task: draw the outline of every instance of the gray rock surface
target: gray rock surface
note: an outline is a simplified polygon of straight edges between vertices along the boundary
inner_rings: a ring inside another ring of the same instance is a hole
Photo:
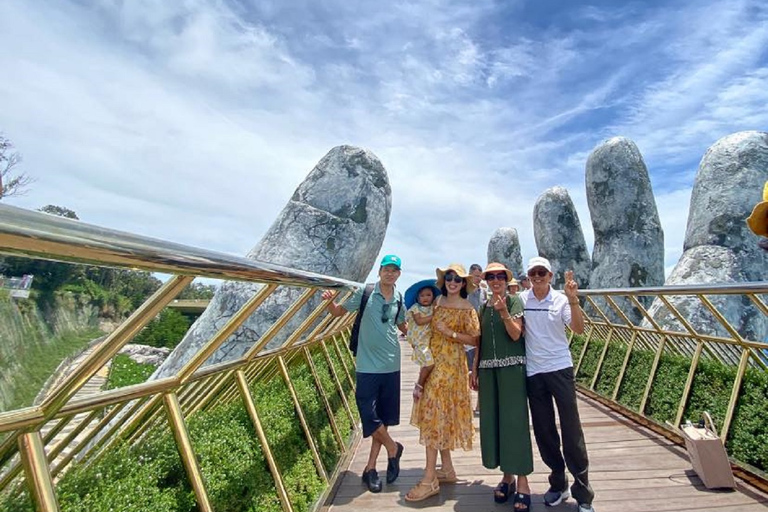
[[[331,150],[316,166],[298,187],[290,200],[261,241],[247,254],[248,258],[361,282],[368,275],[381,248],[391,213],[391,191],[386,170],[376,156],[366,150],[350,146],[340,146]],[[158,378],[173,374],[229,320],[237,310],[259,290],[262,285],[239,282],[225,282],[218,290],[205,311],[193,325],[181,342],[154,376]],[[244,354],[305,289],[283,287],[278,289],[216,352],[205,364],[211,364],[235,359]],[[318,293],[277,335],[267,347],[279,346],[321,300]]]
[[[556,186],[545,191],[536,201],[533,214],[534,235],[537,249],[539,255],[548,259],[552,264],[554,277],[552,283],[555,288],[562,289],[564,282],[564,271],[569,270],[574,270],[574,277],[581,289],[589,288],[591,265],[591,261],[578,216],[573,203],[566,189],[562,187]]]
[[[523,269],[520,245],[518,234],[516,228],[503,227],[496,230],[489,241],[487,252],[488,263],[493,262],[497,262],[503,264],[516,275],[520,273]]]
[[[119,354],[127,355],[133,361],[140,364],[150,364],[154,366],[159,366],[163,363],[170,353],[171,349],[163,347],[155,347],[137,344],[126,344],[119,352]]]
[[[590,154],[586,166],[586,192],[595,238],[590,279],[590,287],[594,289],[638,287],[662,285],[664,281],[664,245],[663,234],[647,169],[638,148],[631,140],[621,137],[616,137],[603,142]],[[632,322],[637,324],[643,316],[625,301],[616,301]],[[605,310],[614,321],[621,318],[610,309]]]
[[[697,284],[760,281],[768,279],[768,255],[757,246],[758,238],[748,228],[745,222],[755,204],[760,201],[763,184],[768,180],[768,134],[763,132],[747,131],[731,134],[719,140],[709,148],[702,159],[693,187],[683,254],[667,280],[667,284]],[[756,311],[751,303],[738,297],[719,296],[712,299],[724,315],[743,337],[754,340],[763,340],[768,334],[768,321]],[[697,301],[681,297],[670,300],[674,306],[684,310],[696,330],[706,334],[726,335],[725,331],[706,308]],[[662,327],[678,330],[681,326],[664,312],[665,308],[653,303],[654,318]]]

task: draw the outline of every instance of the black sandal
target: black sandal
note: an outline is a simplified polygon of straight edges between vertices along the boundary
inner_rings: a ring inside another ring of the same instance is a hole
[[[531,503],[531,498],[530,494],[516,493],[513,502],[513,511],[525,512],[529,512]],[[524,507],[517,507],[516,504],[522,504]]]
[[[510,484],[503,481],[498,484],[494,490],[494,501],[497,503],[505,503],[508,501],[510,492]]]

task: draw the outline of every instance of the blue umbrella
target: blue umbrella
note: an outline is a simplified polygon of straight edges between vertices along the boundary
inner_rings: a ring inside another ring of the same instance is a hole
[[[408,309],[417,302],[418,292],[422,289],[426,287],[432,288],[435,298],[441,294],[441,290],[436,287],[436,279],[424,279],[413,284],[405,291],[404,298],[404,304],[407,310]]]

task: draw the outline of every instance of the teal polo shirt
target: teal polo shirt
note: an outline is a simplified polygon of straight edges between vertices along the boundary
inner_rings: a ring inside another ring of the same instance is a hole
[[[364,310],[360,325],[356,363],[356,371],[362,373],[390,373],[400,371],[400,349],[397,325],[406,322],[404,303],[396,320],[398,300],[402,300],[400,292],[395,289],[392,300],[387,302],[380,291],[379,283],[377,282]],[[359,310],[364,288],[359,288],[342,306],[348,311],[353,312]],[[388,319],[383,323],[382,318]]]

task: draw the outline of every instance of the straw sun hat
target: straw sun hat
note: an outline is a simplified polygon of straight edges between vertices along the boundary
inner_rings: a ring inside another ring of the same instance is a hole
[[[470,294],[477,288],[467,272],[464,266],[458,263],[451,263],[445,268],[437,268],[436,273],[437,277],[436,286],[441,289],[445,283],[445,275],[448,271],[452,271],[460,277],[465,279],[467,294]]]
[[[491,271],[492,273],[501,271],[505,272],[506,276],[506,281],[510,282],[514,280],[514,274],[502,264],[497,262],[493,262],[488,264],[482,275],[482,279],[486,279],[486,274]]]

